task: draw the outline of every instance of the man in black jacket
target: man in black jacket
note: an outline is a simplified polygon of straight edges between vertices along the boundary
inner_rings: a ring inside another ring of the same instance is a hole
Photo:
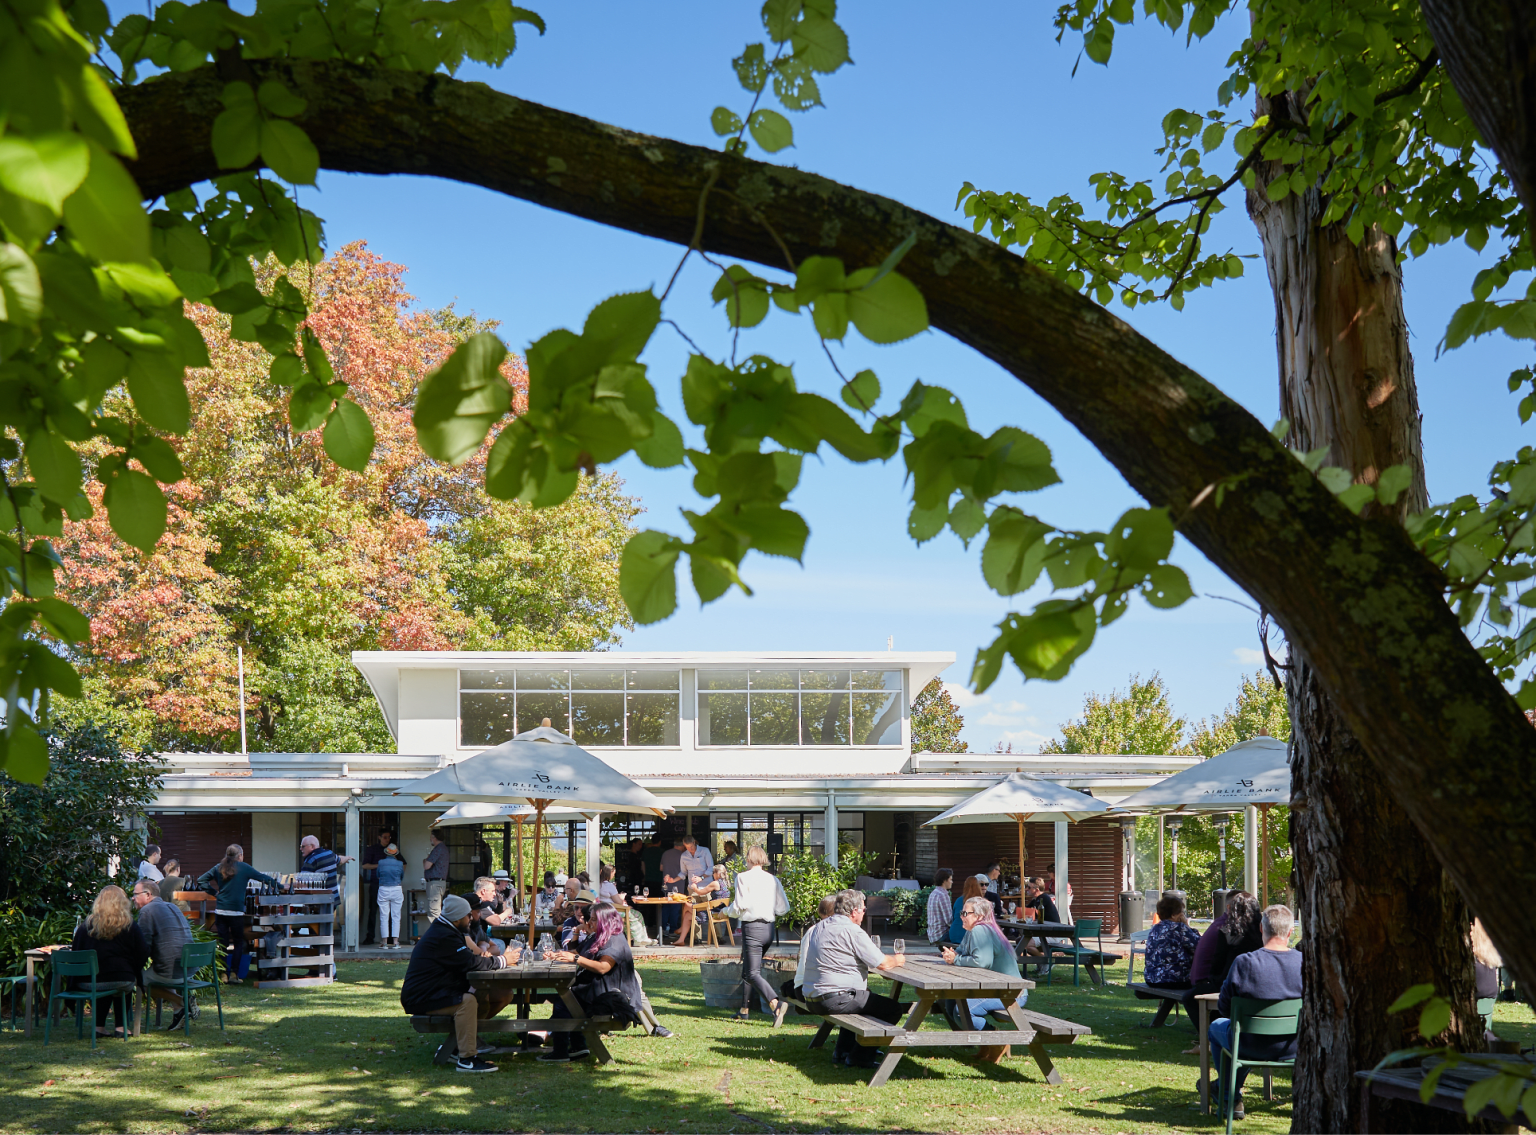
[[[470,974],[475,971],[505,968],[516,955],[484,956],[471,949],[465,937],[472,919],[469,901],[455,894],[444,898],[441,911],[415,945],[401,989],[400,1001],[405,1012],[412,1015],[453,1015],[457,1042],[447,1042],[438,1050],[441,1057],[453,1043],[458,1072],[495,1072],[498,1066],[479,1058],[477,1022],[480,1017],[488,1017],[508,1002],[499,998],[482,1003],[470,989]]]

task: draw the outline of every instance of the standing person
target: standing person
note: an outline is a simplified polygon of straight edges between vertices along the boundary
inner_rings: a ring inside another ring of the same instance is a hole
[[[178,908],[162,899],[158,886],[150,880],[140,878],[134,887],[132,901],[138,912],[137,925],[145,943],[154,976],[162,981],[180,981],[185,976],[181,964],[183,947],[194,940],[187,920]],[[160,985],[149,985],[146,993],[154,999],[170,1004],[174,1011],[168,1032],[181,1026],[187,1009],[180,992]]]
[[[904,955],[885,956],[862,929],[865,901],[862,891],[844,890],[835,895],[833,915],[817,926],[807,956],[803,985],[808,1007],[823,1015],[855,1013],[868,1015],[891,1024],[900,1021],[903,1005],[892,998],[869,992],[866,980],[870,969],[889,970],[905,964]],[[840,1029],[833,1056],[834,1062],[867,1069],[878,1066],[882,1054],[873,1049],[860,1049],[851,1031]]]
[[[635,969],[632,951],[623,933],[621,917],[610,903],[598,903],[593,909],[573,949],[555,952],[554,958],[557,962],[577,965],[579,971],[570,991],[587,1015],[612,1015],[618,1023],[642,1022],[641,1011],[643,996]],[[590,1053],[585,1033],[553,1032],[552,1051],[538,1056],[540,1062],[566,1062],[587,1057]],[[569,1019],[572,1013],[563,1001],[555,1001],[551,1019]]]
[[[1302,960],[1299,952],[1290,948],[1289,939],[1295,923],[1292,913],[1286,906],[1274,905],[1265,909],[1260,916],[1262,947],[1236,956],[1221,988],[1216,1007],[1216,1017],[1209,1025],[1209,1040],[1218,1053],[1216,1091],[1208,1091],[1207,1099],[1216,1100],[1227,1081],[1221,1067],[1229,1062],[1231,1053],[1231,1002],[1233,997],[1244,997],[1271,1001],[1297,999],[1303,996]],[[1241,1057],[1257,1060],[1278,1060],[1295,1059],[1297,1037],[1248,1034],[1241,1037]],[[1249,1069],[1241,1067],[1238,1071],[1234,1119],[1245,1118],[1240,1092]]]
[[[682,872],[683,840],[679,835],[672,839],[670,847],[663,850],[660,862],[663,890],[667,895],[686,893],[686,881]],[[672,903],[661,906],[661,940],[665,942],[665,934],[672,931],[677,935],[672,945],[681,945],[684,937],[680,930],[683,903]]]
[[[390,842],[382,849],[384,854],[374,866],[376,901],[384,949],[399,949],[399,932],[402,912],[405,900],[403,886],[405,867],[397,844]]]
[[[961,918],[964,903],[968,898],[983,897],[983,889],[975,876],[967,876],[963,882],[961,894],[954,899],[951,920],[946,937],[951,944],[958,945],[962,942],[965,934],[965,927]]]
[[[429,920],[435,921],[441,912],[443,900],[447,890],[449,863],[449,849],[436,827],[428,830],[432,848],[423,863],[428,914]]]
[[[187,908],[185,902],[178,904],[175,899],[175,894],[179,891],[189,891],[193,889],[194,881],[190,876],[186,876],[181,873],[181,868],[178,859],[172,858],[159,863],[164,875],[159,884],[159,895],[166,902],[185,912]]]
[[[661,896],[663,887],[661,864],[661,858],[667,846],[663,832],[658,830],[641,852],[643,872],[641,887],[650,891],[652,896]],[[646,906],[645,911],[649,932],[659,938],[659,908],[654,906]]]
[[[776,1013],[778,1002],[773,990],[761,973],[764,955],[772,936],[775,922],[791,910],[781,882],[767,870],[769,861],[766,851],[761,846],[752,846],[745,855],[746,869],[736,876],[734,893],[727,914],[740,920],[743,1003],[737,1015],[742,1020],[749,1019],[751,994],[755,989],[768,1013]]]
[[[415,946],[401,986],[400,1001],[405,1012],[412,1015],[454,1016],[455,1037],[438,1048],[439,1057],[454,1055],[456,1071],[469,1073],[498,1072],[497,1065],[479,1058],[493,1046],[478,1046],[478,1019],[491,1017],[500,1007],[488,997],[483,1003],[471,988],[471,973],[507,967],[509,955],[482,955],[471,949],[466,939],[473,918],[468,900],[454,894],[441,900],[441,908]]]
[[[683,837],[678,872],[682,892],[692,897],[703,895],[713,879],[715,865],[710,851],[698,844],[696,837],[689,833]],[[681,925],[681,916],[685,911],[689,917],[695,916],[691,907],[679,908],[679,931],[676,944],[681,945],[688,939],[687,929]]]
[[[953,916],[953,898],[951,893],[954,870],[947,868],[939,868],[933,878],[933,889],[930,894],[927,907],[927,936],[931,945],[948,939],[948,935]]]
[[[375,941],[378,918],[382,907],[378,900],[378,890],[377,865],[384,856],[386,847],[394,842],[394,832],[386,827],[380,831],[375,844],[364,849],[360,862],[362,878],[363,945],[371,945]]]
[[[300,844],[300,852],[302,859],[300,867],[302,871],[324,875],[324,886],[330,891],[333,902],[330,914],[334,923],[339,920],[341,913],[339,879],[339,868],[353,859],[349,856],[339,855],[332,850],[323,848],[315,835],[305,835]]]
[[[1190,974],[1201,935],[1188,924],[1185,898],[1177,892],[1165,892],[1155,906],[1159,921],[1150,930],[1146,941],[1145,978],[1146,985],[1185,990],[1191,986]]]
[[[137,878],[147,878],[156,883],[160,882],[165,876],[158,866],[162,854],[160,846],[153,844],[147,844],[144,851],[144,855],[138,868]]]
[[[975,897],[965,900],[960,916],[967,929],[958,949],[942,946],[942,955],[945,963],[963,968],[980,968],[1017,978],[1021,976],[1013,948],[997,924],[993,905],[986,898]],[[986,1014],[1005,1008],[1000,998],[971,998],[966,1001],[970,1019],[964,1022],[959,1021],[956,1000],[946,1002],[946,1014],[957,1027],[969,1026],[970,1031],[982,1031],[991,1027]],[[996,1051],[984,1051],[983,1055],[994,1062],[1002,1057],[1005,1046],[989,1046]],[[1027,999],[1027,990],[1020,993],[1017,1003],[1022,1007]]]
[[[108,885],[97,894],[87,918],[74,931],[71,948],[76,951],[95,950],[98,963],[97,986],[119,983],[137,987],[149,952],[139,927],[132,919],[132,907],[125,892],[118,886]],[[113,1034],[101,1026],[101,1020],[95,1021],[97,1036],[125,1035],[132,1023],[123,1017],[120,1002],[114,997],[110,1002],[115,1028]],[[72,979],[76,989],[83,988],[82,983],[90,979]]]
[[[215,921],[218,937],[229,951],[226,957],[226,984],[238,984],[247,976],[249,965],[246,938],[246,897],[247,883],[253,880],[273,886],[278,886],[278,879],[259,872],[244,862],[244,850],[239,844],[230,844],[221,862],[198,878],[200,889],[216,892],[215,907]]]

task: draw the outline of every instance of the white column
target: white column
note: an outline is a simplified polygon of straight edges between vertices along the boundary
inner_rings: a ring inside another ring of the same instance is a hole
[[[1072,922],[1071,901],[1069,894],[1069,851],[1068,838],[1069,822],[1064,820],[1054,822],[1056,902],[1059,914],[1064,922]]]
[[[586,870],[591,880],[594,893],[598,892],[600,884],[601,813],[594,813],[586,816]]]
[[[352,857],[351,861],[344,865],[344,939],[345,949],[350,952],[357,950],[359,939],[360,891],[360,863],[361,847],[360,816],[356,800],[348,801],[345,816],[345,854]]]
[[[1256,806],[1250,805],[1245,808],[1244,829],[1244,889],[1257,897],[1259,885],[1260,847],[1257,818],[1258,810]]]
[[[824,818],[824,858],[828,865],[836,867],[838,863],[838,815],[834,791],[828,790]]]
[[[1158,840],[1157,873],[1156,878],[1159,897],[1166,888],[1165,873],[1165,817],[1161,812],[1158,816]]]
[[[1126,891],[1133,891],[1137,890],[1136,877],[1136,827],[1132,826],[1129,831],[1129,835],[1127,851],[1127,867],[1126,871],[1127,879]]]

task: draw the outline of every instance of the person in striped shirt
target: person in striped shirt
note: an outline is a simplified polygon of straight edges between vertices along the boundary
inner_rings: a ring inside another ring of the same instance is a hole
[[[351,856],[337,855],[334,851],[321,847],[318,838],[313,835],[305,835],[301,841],[300,850],[302,858],[300,871],[324,874],[325,885],[330,891],[335,902],[331,912],[334,921],[339,920],[341,912],[338,878],[340,866],[352,860]]]
[[[933,888],[929,898],[927,910],[927,935],[931,944],[948,939],[948,934],[953,915],[953,900],[951,894],[953,871],[948,868],[940,868],[935,872]]]

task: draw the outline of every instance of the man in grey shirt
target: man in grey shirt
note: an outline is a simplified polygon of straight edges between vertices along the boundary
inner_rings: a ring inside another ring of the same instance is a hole
[[[186,918],[177,907],[161,899],[158,883],[148,879],[139,879],[134,886],[132,898],[138,913],[138,926],[149,950],[153,976],[164,981],[180,981],[183,976],[181,964],[182,948],[193,941],[191,929]],[[169,1029],[173,1030],[181,1026],[186,1008],[179,992],[156,985],[150,985],[147,990],[152,998],[172,1005],[174,1012]]]
[[[803,987],[809,1009],[822,1014],[863,1014],[894,1024],[900,1020],[903,1007],[896,999],[869,992],[867,985],[868,970],[892,970],[906,963],[902,954],[887,958],[862,929],[866,897],[859,891],[843,890],[834,897],[834,914],[815,926],[805,961]],[[840,1029],[833,1056],[834,1063],[867,1068],[879,1065],[882,1053],[874,1048],[860,1048],[852,1031]]]
[[[437,829],[428,829],[432,847],[424,863],[424,874],[429,924],[438,918],[447,889],[450,856],[448,846]]]
[[[681,837],[673,839],[673,846],[661,854],[661,866],[664,890],[667,894],[686,893],[687,887],[682,871],[683,841]],[[663,942],[667,933],[676,932],[675,945],[681,945],[686,936],[681,929],[682,904],[669,904],[661,907],[661,929]]]

